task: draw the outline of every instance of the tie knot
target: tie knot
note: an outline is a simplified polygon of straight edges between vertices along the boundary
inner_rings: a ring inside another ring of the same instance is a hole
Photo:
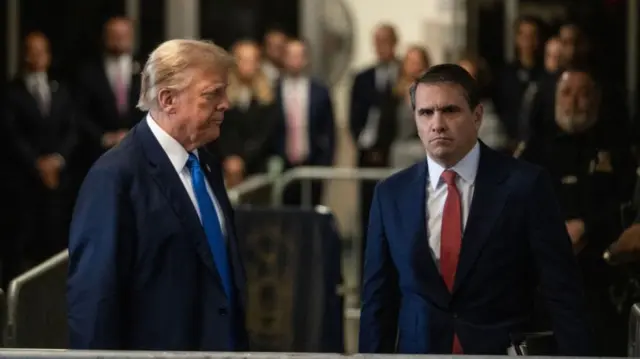
[[[198,158],[197,158],[195,154],[191,153],[189,153],[186,165],[190,170],[193,169],[198,168],[200,167]]]
[[[446,170],[442,173],[441,177],[447,185],[455,185],[455,180],[457,176],[457,174],[455,171],[451,170]]]

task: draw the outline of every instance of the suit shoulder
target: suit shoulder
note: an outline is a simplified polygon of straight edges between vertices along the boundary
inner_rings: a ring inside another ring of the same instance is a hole
[[[509,171],[510,176],[515,180],[515,182],[526,188],[528,188],[534,184],[538,177],[546,173],[544,169],[537,165],[521,159],[517,159],[503,154],[497,153],[503,163],[502,166]]]
[[[98,176],[104,176],[112,180],[120,180],[125,181],[131,179],[139,167],[137,159],[139,151],[131,136],[127,136],[119,145],[109,150],[99,157],[92,166],[87,175],[86,180],[94,179]]]
[[[378,190],[386,192],[391,191],[395,191],[403,188],[415,178],[419,173],[421,167],[425,165],[422,161],[407,168],[401,170],[382,180],[378,184]]]

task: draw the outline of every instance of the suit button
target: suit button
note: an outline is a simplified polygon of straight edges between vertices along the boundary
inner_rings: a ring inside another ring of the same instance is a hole
[[[220,316],[226,316],[228,312],[227,308],[223,307],[222,307],[218,309],[218,312]]]

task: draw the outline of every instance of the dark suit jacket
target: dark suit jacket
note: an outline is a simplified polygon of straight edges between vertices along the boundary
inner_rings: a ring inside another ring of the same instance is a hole
[[[309,154],[307,159],[302,165],[327,166],[331,166],[333,162],[335,150],[335,125],[332,101],[328,88],[316,80],[310,79],[309,89],[308,116]],[[285,160],[286,167],[292,166],[287,162],[286,149],[286,126],[285,105],[282,98],[282,89],[280,81],[276,87],[276,102],[279,113],[275,139],[274,152]]]
[[[49,112],[44,116],[39,109],[36,100],[28,90],[23,78],[19,77],[13,80],[9,85],[7,93],[7,109],[3,129],[8,142],[9,153],[8,157],[11,168],[18,169],[20,181],[25,180],[41,183],[36,164],[39,157],[52,154],[59,154],[64,158],[68,165],[76,148],[78,142],[77,113],[69,92],[64,85],[52,79],[49,82],[49,88],[51,92]]]
[[[357,74],[355,77],[351,92],[350,103],[350,117],[349,115],[350,128],[353,139],[357,142],[360,135],[367,123],[369,117],[369,113],[372,108],[377,108],[381,111],[380,120],[378,124],[377,141],[372,147],[387,153],[396,135],[396,121],[397,99],[392,95],[391,88],[385,93],[379,92],[376,85],[376,67],[371,67]]]
[[[561,355],[588,355],[588,335],[580,276],[563,220],[555,200],[549,177],[539,168],[497,153],[482,145],[472,204],[462,241],[462,247],[453,292],[449,292],[432,257],[426,231],[425,201],[428,170],[426,160],[390,177],[378,184],[371,209],[364,269],[360,339],[360,352],[441,353],[451,353],[454,331],[459,337],[465,354],[504,354],[510,343],[510,335],[525,332],[532,312],[533,294],[539,280],[553,318],[555,333]]]
[[[79,70],[75,92],[79,107],[83,114],[84,120],[80,122],[81,128],[86,138],[83,143],[84,147],[85,159],[89,165],[103,152],[101,141],[103,135],[108,132],[132,128],[144,115],[136,108],[139,98],[141,81],[138,66],[135,60],[132,66],[132,75],[129,88],[128,106],[130,110],[121,115],[117,108],[115,96],[106,73],[103,59],[89,63]]]
[[[275,103],[267,104],[261,104],[254,98],[249,107],[245,109],[234,107],[225,112],[225,118],[221,128],[222,136],[212,145],[225,157],[236,155],[241,157],[245,163],[245,174],[250,175],[267,171],[267,159],[273,154],[274,138],[279,114],[278,107]]]
[[[207,178],[224,212],[230,256],[239,303],[228,303],[205,234],[193,205],[167,156],[143,120],[117,147],[109,151],[96,162],[85,179],[75,208],[69,244],[70,257],[67,292],[70,347],[74,349],[122,349],[224,351],[247,350],[247,341],[244,329],[244,296],[245,277],[233,228],[234,220],[232,208],[225,191],[219,162],[204,150],[199,151],[201,161],[208,165]],[[229,334],[235,328],[237,341],[235,348],[230,347]],[[230,315],[233,305],[236,315]]]

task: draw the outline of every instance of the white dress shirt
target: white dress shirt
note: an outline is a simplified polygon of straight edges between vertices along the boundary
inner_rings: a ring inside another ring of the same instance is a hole
[[[446,169],[429,157],[427,157],[429,175],[426,192],[427,235],[432,255],[439,268],[442,218],[444,207],[448,193],[447,186],[441,176]],[[460,194],[462,209],[462,229],[464,233],[471,205],[474,189],[480,154],[480,148],[478,142],[468,154],[450,169],[456,172],[456,185]]]
[[[301,153],[299,155],[303,162],[309,156],[309,134],[308,130],[309,114],[309,105],[310,83],[309,79],[305,77],[299,77],[295,78],[289,77],[284,77],[282,83],[282,96],[284,104],[285,114],[288,120],[292,120],[288,117],[294,115],[297,121],[297,125],[299,131],[295,132],[301,135],[296,136],[297,146]],[[287,120],[287,124],[291,123]]]
[[[186,191],[192,202],[201,222],[202,220],[200,211],[194,189],[192,184],[191,173],[188,167],[186,166],[189,154],[179,142],[178,142],[165,131],[152,119],[150,115],[147,115],[146,120],[151,131],[165,152],[183,184]],[[212,190],[208,182],[206,181],[207,191],[213,202],[223,234],[226,236],[226,231],[224,217],[221,207]],[[206,165],[203,165],[202,171],[207,171]],[[197,149],[193,153],[198,156]]]
[[[41,110],[46,113],[49,110],[51,98],[51,90],[49,85],[47,73],[43,72],[33,72],[35,73],[30,73],[25,76],[25,82],[27,86],[28,90],[37,101],[39,106],[42,106]]]

